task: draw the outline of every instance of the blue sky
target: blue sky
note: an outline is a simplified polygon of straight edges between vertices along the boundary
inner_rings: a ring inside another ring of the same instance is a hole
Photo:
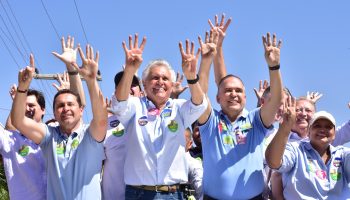
[[[107,1],[75,0],[88,38],[95,50],[100,50],[100,68],[103,79],[100,85],[104,95],[110,97],[114,89],[113,76],[120,70],[124,60],[124,54],[121,43],[131,34],[137,33],[141,36],[147,36],[147,42],[144,53],[144,62],[140,70],[152,59],[163,58],[169,61],[177,71],[181,70],[178,42],[188,38],[198,45],[197,36],[204,36],[205,31],[209,30],[208,19],[214,20],[214,15],[224,13],[233,19],[224,42],[225,61],[229,72],[240,76],[245,81],[247,96],[247,109],[256,107],[256,99],[253,88],[258,86],[259,79],[268,79],[268,71],[263,55],[261,36],[267,32],[276,33],[283,41],[281,53],[281,70],[284,84],[289,88],[294,96],[305,95],[307,91],[318,91],[324,94],[317,106],[318,110],[327,110],[335,116],[338,124],[348,121],[350,114],[347,104],[350,99],[349,95],[350,55],[350,30],[349,26],[350,14],[349,10],[350,2],[345,0],[334,1],[314,0],[279,1],[275,0],[258,1],[248,0],[232,1],[217,0],[187,1],[183,0],[171,1],[152,0],[148,1]],[[5,8],[20,36],[20,32],[8,7],[9,3],[16,18],[37,61],[40,73],[55,73],[65,71],[65,66],[50,53],[56,51],[61,52],[61,44],[42,6],[43,1],[59,36],[73,35],[76,41],[85,46],[86,42],[73,1],[63,0],[59,1],[37,0],[28,1],[12,0],[2,0],[0,7],[0,37],[0,64],[2,68],[0,90],[3,96],[0,101],[0,122],[5,123],[12,102],[8,94],[10,85],[17,82],[18,69],[25,66],[29,59],[26,55],[29,51],[23,38],[19,40],[6,15]],[[52,118],[52,98],[56,91],[51,85],[53,81],[43,81],[33,80],[32,87],[45,91],[47,102],[47,119]],[[210,98],[215,102],[216,89],[212,75],[209,91]],[[84,120],[91,119],[90,107],[88,105]],[[14,38],[16,45],[10,41],[10,34]],[[188,99],[188,91],[181,96]],[[22,52],[23,56],[18,52],[17,47]]]

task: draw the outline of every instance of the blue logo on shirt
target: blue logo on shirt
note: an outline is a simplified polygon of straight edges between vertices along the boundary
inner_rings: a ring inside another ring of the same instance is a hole
[[[143,116],[139,118],[138,121],[139,125],[141,126],[145,126],[148,122],[147,117],[145,116]]]

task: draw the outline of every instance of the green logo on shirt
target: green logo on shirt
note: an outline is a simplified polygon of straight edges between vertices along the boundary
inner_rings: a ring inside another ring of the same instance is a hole
[[[178,129],[178,124],[175,120],[171,120],[171,121],[168,125],[168,129],[172,132],[176,132]]]
[[[341,175],[340,171],[339,174],[336,170],[332,169],[331,171],[330,169],[330,173],[332,180],[337,181],[341,179]]]
[[[58,155],[62,155],[64,152],[64,147],[63,143],[59,143],[61,144],[57,144],[56,147],[56,154]]]
[[[123,135],[124,134],[124,130],[122,127],[121,129],[118,127],[117,127],[113,130],[112,131],[112,135],[117,136],[115,137],[119,137]]]
[[[29,146],[25,145],[21,145],[23,146],[20,148],[18,153],[23,157],[27,156],[29,152]]]
[[[79,143],[78,139],[74,139],[72,142],[71,148],[72,147],[74,149],[76,149],[78,147]]]
[[[227,145],[233,145],[233,139],[231,135],[224,135],[223,138],[223,143]]]

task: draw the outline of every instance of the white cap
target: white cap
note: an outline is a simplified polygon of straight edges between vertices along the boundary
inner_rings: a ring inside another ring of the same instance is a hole
[[[329,113],[325,111],[318,111],[320,112],[316,112],[313,116],[309,123],[309,127],[311,127],[313,123],[319,119],[326,119],[330,121],[334,126],[334,127],[336,126],[336,122],[334,117]]]

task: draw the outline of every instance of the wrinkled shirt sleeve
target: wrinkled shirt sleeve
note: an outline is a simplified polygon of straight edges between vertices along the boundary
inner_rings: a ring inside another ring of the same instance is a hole
[[[205,111],[207,109],[208,103],[207,99],[205,98],[204,97],[202,103],[198,105],[194,105],[191,100],[188,100],[181,106],[180,111],[181,114],[184,122],[184,127],[190,127],[192,123],[196,121]]]
[[[349,121],[345,123],[338,127],[337,127],[334,141],[332,143],[333,146],[343,145],[348,142],[350,142],[350,119]]]
[[[112,112],[117,116],[119,121],[125,126],[127,126],[127,124],[134,115],[136,111],[135,106],[136,108],[135,104],[138,99],[139,102],[139,99],[140,98],[128,96],[130,97],[126,100],[124,101],[118,101],[114,94],[112,97]]]
[[[283,173],[290,171],[294,166],[296,161],[296,151],[291,143],[287,143],[284,153],[283,157],[282,158],[282,164],[279,169],[277,169],[278,172]]]

